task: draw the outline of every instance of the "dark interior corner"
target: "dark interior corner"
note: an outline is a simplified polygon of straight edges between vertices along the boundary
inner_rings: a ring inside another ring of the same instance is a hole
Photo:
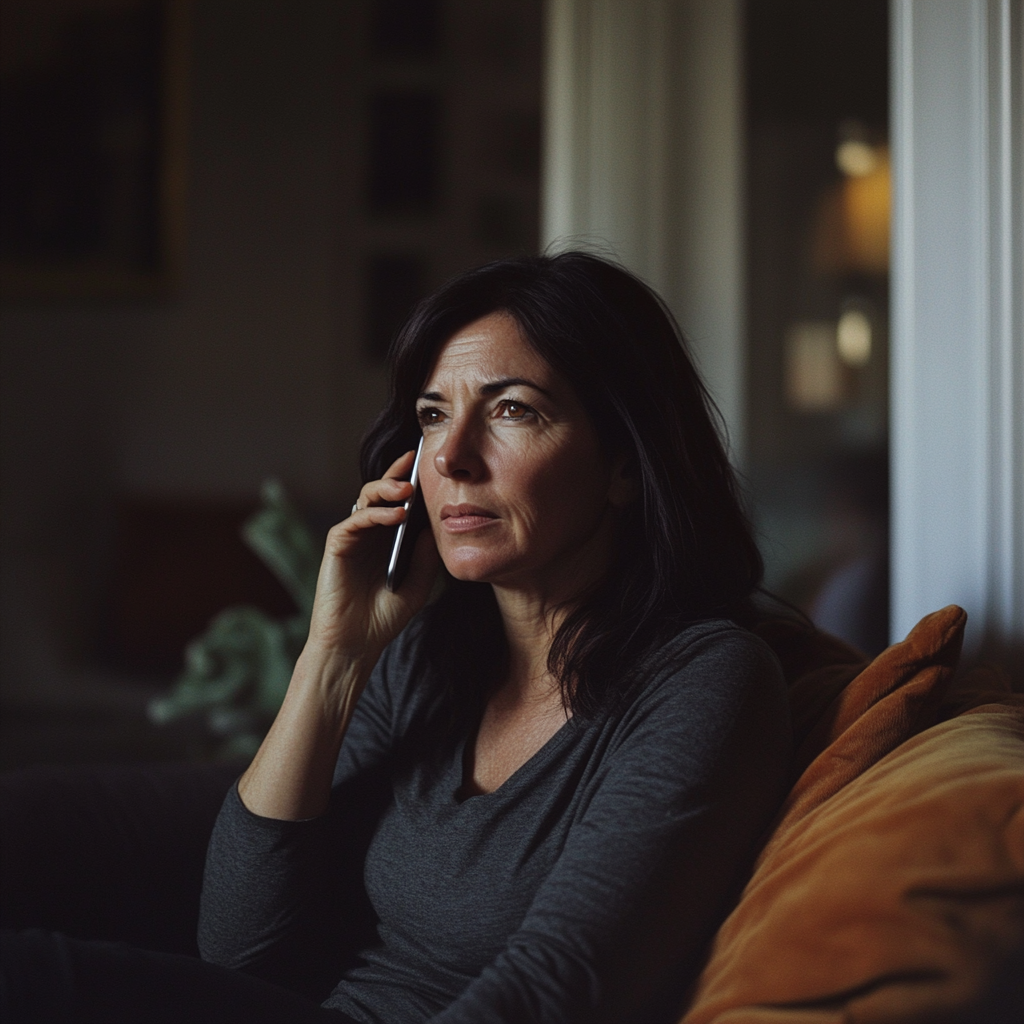
[[[0,764],[165,759],[209,755],[201,721],[155,726],[146,710],[181,671],[184,648],[223,608],[247,604],[282,622],[295,603],[238,534],[258,506],[262,482],[276,477],[318,537],[347,510],[358,491],[357,442],[385,396],[387,347],[413,304],[455,272],[514,251],[536,251],[539,233],[541,0],[480,4],[454,0],[306,0],[299,4],[229,0],[86,0],[70,6],[3,0],[0,139],[0,425],[2,429],[0,714]]]

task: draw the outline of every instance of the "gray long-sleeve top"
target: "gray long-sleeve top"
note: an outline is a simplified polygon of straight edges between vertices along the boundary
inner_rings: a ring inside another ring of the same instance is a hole
[[[424,665],[421,619],[416,619],[386,651],[359,701],[340,753],[330,811],[322,817],[290,823],[249,813],[233,789],[225,803],[209,846],[200,925],[203,958],[299,987],[315,976],[337,984],[323,1002],[365,1022],[467,1024],[578,1021],[646,1021],[671,1017],[763,828],[783,796],[790,751],[790,727],[781,672],[767,646],[726,620],[695,623],[666,646],[661,664],[628,704],[595,719],[573,718],[495,792],[459,800],[467,736],[450,735],[443,725],[442,688]]]

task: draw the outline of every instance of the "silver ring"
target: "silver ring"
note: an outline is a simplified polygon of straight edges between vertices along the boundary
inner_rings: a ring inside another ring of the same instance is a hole
[[[358,503],[354,503],[352,507],[352,509],[350,515],[353,515],[360,510],[358,507]]]

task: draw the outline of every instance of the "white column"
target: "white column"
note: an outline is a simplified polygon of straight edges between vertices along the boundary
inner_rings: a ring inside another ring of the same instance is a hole
[[[735,455],[742,449],[743,365],[742,114],[741,21],[739,0],[548,0],[542,241],[559,249],[576,244],[605,247],[664,296],[693,345],[693,351],[725,419]]]
[[[1024,642],[1024,353],[1022,227],[1024,111],[1022,104],[1022,0],[894,0],[892,11],[892,135],[894,178],[892,375],[892,636],[900,639],[922,614],[954,601],[969,612],[968,646],[991,642],[996,648]]]

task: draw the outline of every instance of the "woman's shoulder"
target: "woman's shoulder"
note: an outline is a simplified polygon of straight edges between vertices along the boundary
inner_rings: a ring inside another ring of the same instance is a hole
[[[786,697],[781,667],[772,649],[758,636],[729,619],[715,618],[683,623],[663,644],[652,659],[646,685],[642,689],[638,699],[697,701],[706,706],[718,703],[729,704],[746,699],[750,691],[757,691],[772,703],[784,704]]]
[[[676,665],[697,659],[721,660],[726,662],[754,660],[781,671],[773,651],[759,636],[728,618],[709,618],[681,623],[667,638],[658,652],[658,660],[668,665]]]
[[[600,782],[613,777],[633,779],[628,785],[659,786],[668,799],[691,799],[695,787],[720,786],[723,779],[737,779],[738,765],[764,779],[782,779],[788,769],[792,743],[789,711],[780,668],[771,650],[749,631],[730,621],[717,619],[683,623],[661,647],[659,664],[646,673],[629,695],[589,726],[590,735],[601,738],[593,749],[600,752],[600,766],[595,776]]]

